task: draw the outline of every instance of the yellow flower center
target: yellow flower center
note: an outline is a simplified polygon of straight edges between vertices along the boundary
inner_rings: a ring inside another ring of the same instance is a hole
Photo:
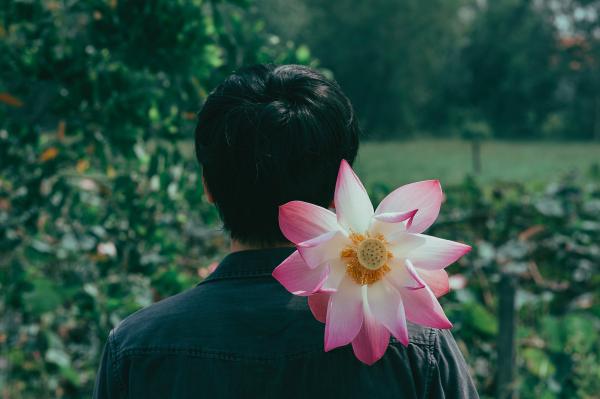
[[[378,234],[373,237],[366,234],[351,233],[349,237],[352,243],[344,248],[341,252],[340,256],[346,265],[346,272],[358,285],[368,285],[380,280],[386,274],[391,270],[387,262],[393,255],[387,248],[387,242],[382,234]]]
[[[377,238],[366,238],[358,245],[357,254],[359,263],[366,268],[372,270],[376,270],[383,266],[387,259],[387,250],[385,244]]]

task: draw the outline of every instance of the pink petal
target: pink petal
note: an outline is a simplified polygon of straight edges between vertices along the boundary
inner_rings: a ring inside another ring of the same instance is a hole
[[[405,289],[401,291],[401,294],[407,319],[414,323],[429,327],[443,329],[451,328],[452,325],[445,315],[437,299],[429,287],[417,290],[413,290]]]
[[[378,214],[375,214],[372,219],[369,231],[372,233],[380,233],[386,236],[397,231],[406,231],[408,226],[410,226],[414,217],[418,210],[414,210],[405,212],[390,212]]]
[[[401,231],[403,232],[406,231],[406,222],[391,223],[383,222],[374,218],[373,218],[370,226],[369,231],[372,234],[382,233],[386,237],[396,232]]]
[[[313,204],[301,201],[291,201],[279,207],[279,225],[282,232],[287,239],[296,244],[306,241],[334,230],[339,230],[336,215],[329,210]]]
[[[390,331],[393,336],[406,346],[408,343],[408,333],[404,308],[401,297],[398,291],[384,280],[383,280],[368,286],[367,290],[368,304],[370,310],[374,317]]]
[[[374,219],[384,222],[389,223],[397,223],[409,220],[414,217],[418,210],[414,208],[414,210],[402,212],[389,212],[377,214],[374,215]]]
[[[272,274],[274,278],[280,282],[288,291],[295,295],[305,296],[311,294],[320,289],[327,277],[329,270],[328,265],[312,269],[308,267],[300,255],[298,251],[294,251],[290,256],[283,261],[280,265],[276,267]]]
[[[395,232],[386,236],[387,241],[391,244],[390,249],[393,252],[394,256],[400,259],[406,259],[407,255],[412,251],[419,247],[423,246],[426,242],[425,238],[420,235],[416,234],[411,234],[407,232],[401,231],[395,231]]]
[[[328,262],[329,268],[329,274],[326,280],[321,288],[321,291],[327,291],[329,292],[336,291],[346,273],[346,264],[340,259],[335,259]]]
[[[404,259],[410,259],[414,266],[421,269],[435,270],[444,268],[451,264],[470,251],[471,247],[468,245],[427,235],[397,232],[387,237],[392,245],[390,249],[397,258]]]
[[[376,214],[391,212],[400,212],[413,209],[418,209],[418,213],[416,214],[408,231],[416,233],[421,233],[433,224],[439,213],[443,196],[440,184],[438,180],[428,180],[405,185],[395,190],[383,199],[377,208]]]
[[[417,271],[412,263],[409,259],[406,259],[404,263],[405,266],[408,273],[414,282],[418,283],[416,287],[406,287],[410,289],[419,289],[424,288],[426,284],[424,280],[422,279]]]
[[[353,351],[357,358],[362,362],[368,365],[372,365],[384,355],[389,343],[390,335],[389,331],[370,314],[367,312],[365,315],[363,324],[361,330],[352,342]]]
[[[444,295],[449,292],[449,280],[447,272],[443,269],[439,270],[431,270],[419,269],[418,272],[422,279],[432,291],[436,297],[440,297]]]
[[[363,313],[361,287],[353,282],[350,277],[345,277],[342,281],[336,292],[332,294],[328,306],[326,322],[324,346],[326,351],[348,344],[354,339],[360,330],[363,322]]]
[[[306,248],[315,247],[328,241],[338,234],[344,234],[337,230],[333,230],[312,238],[309,240],[298,243],[297,246]]]
[[[400,291],[403,289],[421,289],[425,287],[424,281],[419,276],[416,272],[410,273],[404,261],[396,258],[391,260],[388,264],[391,268],[391,272],[387,276],[387,281]]]
[[[338,222],[343,226],[348,229],[358,233],[364,233],[368,228],[374,212],[373,207],[366,191],[363,185],[346,160],[342,159],[337,179],[334,197],[335,206]]]
[[[328,304],[331,294],[324,292],[318,292],[308,297],[308,304],[311,311],[314,317],[320,322],[325,323],[326,319]]]
[[[340,259],[340,254],[343,248],[351,242],[340,230],[329,232],[305,242],[300,243],[296,246],[298,251],[306,263],[311,268],[315,268],[326,262],[336,259]]]

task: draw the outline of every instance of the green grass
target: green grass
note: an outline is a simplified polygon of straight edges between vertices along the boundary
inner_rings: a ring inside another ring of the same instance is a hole
[[[419,139],[418,140],[387,142],[366,142],[362,144],[356,164],[356,170],[368,187],[375,183],[383,183],[391,187],[396,187],[409,182],[433,178],[441,180],[442,185],[451,185],[461,182],[467,174],[472,174],[471,148],[469,142],[460,140]],[[588,172],[594,163],[600,164],[600,143],[528,142],[487,141],[482,144],[482,173],[477,177],[482,183],[489,183],[499,181],[515,181],[536,185],[555,179],[569,172],[576,171],[582,173]]]

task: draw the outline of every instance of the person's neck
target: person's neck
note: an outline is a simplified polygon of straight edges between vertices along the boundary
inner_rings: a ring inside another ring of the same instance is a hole
[[[290,242],[284,242],[266,246],[253,245],[244,243],[234,239],[231,240],[230,251],[233,252],[237,252],[245,250],[260,249],[274,248],[287,247],[293,247],[294,245]]]

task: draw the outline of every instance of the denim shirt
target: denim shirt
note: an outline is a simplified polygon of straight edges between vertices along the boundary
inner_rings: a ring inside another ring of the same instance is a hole
[[[409,324],[410,343],[407,348],[393,339],[383,357],[372,366],[368,366],[355,359],[350,345],[324,353],[324,325],[315,319],[308,308],[306,297],[291,296],[271,275],[274,268],[292,252],[293,247],[235,252],[225,257],[213,274],[195,287],[132,314],[110,333],[105,347],[94,390],[94,398],[307,398],[322,396],[336,398],[474,398],[478,396],[461,353],[449,331],[432,329]]]

